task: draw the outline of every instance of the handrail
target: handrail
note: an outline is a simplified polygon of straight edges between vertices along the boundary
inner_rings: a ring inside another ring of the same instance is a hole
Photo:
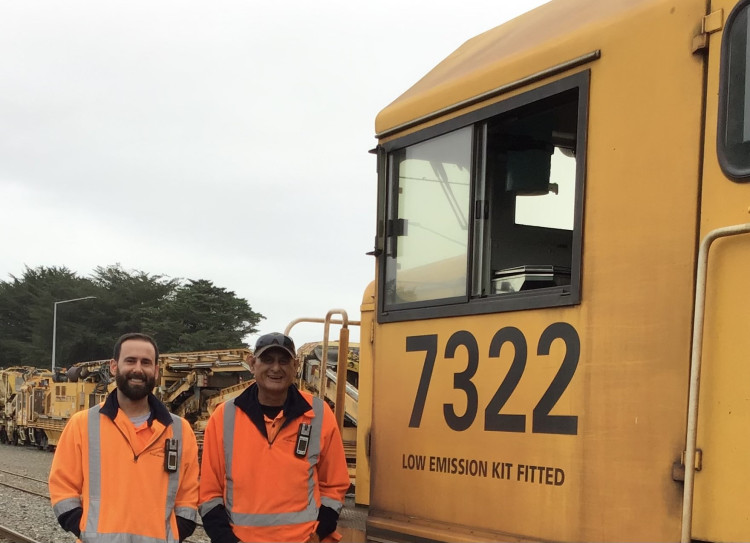
[[[750,223],[718,228],[709,232],[702,241],[699,249],[697,266],[692,345],[689,392],[688,413],[685,456],[685,471],[681,536],[681,543],[687,543],[691,542],[692,505],[694,490],[695,458],[696,449],[698,408],[698,398],[703,336],[703,328],[705,313],[706,282],[709,250],[713,242],[719,238],[741,234],[750,233]]]
[[[288,335],[293,326],[301,322],[324,323],[324,332],[322,346],[321,375],[320,379],[319,394],[321,398],[325,397],[327,374],[327,362],[330,324],[341,324],[337,373],[337,391],[335,407],[336,418],[340,431],[343,427],[345,411],[345,405],[347,364],[349,329],[349,324],[360,326],[360,321],[349,320],[346,310],[342,309],[332,309],[327,312],[325,319],[315,318],[299,318],[290,322],[285,329],[284,335]],[[335,314],[341,314],[341,320],[331,318]]]

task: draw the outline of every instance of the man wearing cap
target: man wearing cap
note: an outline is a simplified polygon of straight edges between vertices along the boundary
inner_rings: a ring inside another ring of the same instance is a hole
[[[205,430],[200,487],[200,510],[205,530],[213,543],[262,542],[312,542],[341,540],[335,527],[350,483],[342,440],[333,412],[325,402],[309,393],[300,391],[293,385],[299,365],[292,339],[282,333],[269,333],[259,338],[248,361],[256,381],[234,400],[219,405],[212,415]]]

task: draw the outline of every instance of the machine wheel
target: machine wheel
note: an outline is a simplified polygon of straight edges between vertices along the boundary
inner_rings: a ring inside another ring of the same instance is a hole
[[[69,382],[73,382],[73,383],[77,382],[80,376],[81,368],[80,366],[73,366],[67,370],[67,378]]]
[[[34,442],[38,450],[46,450],[48,446],[48,439],[45,432],[40,429],[34,429]]]

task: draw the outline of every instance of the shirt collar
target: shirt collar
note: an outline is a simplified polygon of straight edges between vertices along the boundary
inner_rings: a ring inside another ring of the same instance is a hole
[[[162,423],[165,426],[169,426],[173,421],[171,416],[165,405],[157,399],[153,393],[149,393],[148,398],[148,402],[151,412],[148,421],[150,427],[155,419]],[[107,397],[100,411],[103,414],[107,416],[114,421],[117,415],[119,408],[119,403],[117,397],[117,389],[114,389]]]

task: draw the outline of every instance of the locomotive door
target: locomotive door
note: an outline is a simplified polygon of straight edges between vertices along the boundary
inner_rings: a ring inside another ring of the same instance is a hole
[[[750,541],[750,385],[750,234],[739,233],[715,240],[708,251],[702,349],[696,444],[698,451],[694,476],[691,535],[693,539],[712,541]],[[707,19],[709,34],[703,177],[700,236],[701,240],[719,228],[750,223],[750,0],[712,0]]]

